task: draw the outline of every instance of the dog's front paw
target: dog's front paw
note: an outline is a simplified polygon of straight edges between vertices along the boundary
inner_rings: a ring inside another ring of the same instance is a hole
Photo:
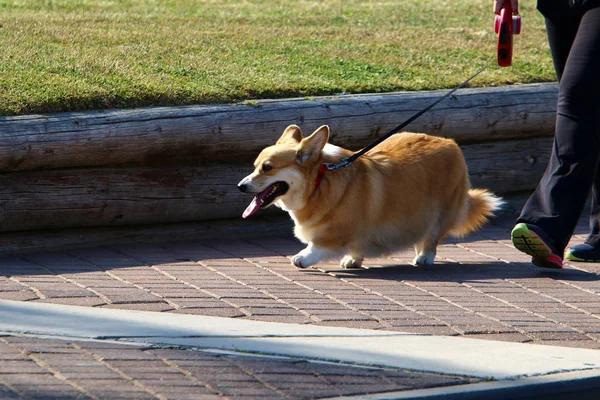
[[[347,269],[354,268],[361,268],[363,259],[361,258],[355,258],[350,255],[345,255],[340,262],[340,267],[343,268]]]
[[[292,257],[292,265],[298,268],[304,269],[305,268],[309,267],[310,265],[308,262],[307,257],[302,254],[302,252],[301,252]]]
[[[292,258],[292,264],[299,268],[307,268],[317,263],[322,260],[332,256],[336,253],[328,249],[320,248],[310,243],[307,247],[294,256]]]
[[[435,254],[429,253],[422,253],[415,257],[413,261],[413,265],[432,265],[434,264]]]
[[[303,250],[294,256],[292,258],[292,265],[298,268],[302,268],[303,269],[307,268],[316,263],[314,255],[310,246]]]

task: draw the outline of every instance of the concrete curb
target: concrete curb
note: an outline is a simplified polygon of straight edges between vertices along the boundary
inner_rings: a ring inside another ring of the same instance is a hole
[[[0,316],[3,331],[7,332],[117,340],[157,344],[207,348],[282,355],[304,358],[400,368],[449,374],[463,375],[496,380],[511,380],[563,372],[592,370],[600,375],[600,351],[594,350],[490,341],[464,338],[406,334],[408,333],[251,321],[227,318],[94,308],[9,301],[1,300],[0,305]]]

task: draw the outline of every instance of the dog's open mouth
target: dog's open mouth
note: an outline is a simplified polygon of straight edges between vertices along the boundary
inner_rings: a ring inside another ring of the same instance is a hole
[[[243,218],[247,218],[257,212],[259,208],[264,208],[268,206],[278,197],[284,194],[288,191],[289,187],[287,183],[280,181],[272,184],[263,191],[257,194],[249,205],[244,212],[242,216]]]

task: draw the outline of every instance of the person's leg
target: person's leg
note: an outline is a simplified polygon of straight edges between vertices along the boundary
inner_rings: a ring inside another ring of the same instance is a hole
[[[600,161],[596,169],[596,174],[593,185],[592,190],[592,203],[590,215],[590,232],[585,242],[600,250],[600,171]],[[600,261],[599,257],[597,261]],[[599,128],[600,131],[600,125]]]
[[[545,20],[547,36],[553,63],[557,79],[560,83],[565,68],[570,51],[578,32],[580,21],[580,16],[575,13],[571,6],[567,5],[569,0],[547,0],[538,2],[538,7],[544,16]]]
[[[592,187],[592,200],[589,224],[590,232],[583,244],[570,247],[567,251],[566,258],[573,261],[583,261],[600,262],[600,160],[597,166],[593,184]],[[597,124],[597,134],[600,135],[600,120]],[[592,2],[594,0],[587,0]]]
[[[596,169],[596,174],[592,188],[592,200],[589,224],[590,228],[590,232],[583,244],[571,246],[566,253],[566,259],[573,261],[596,262],[600,262],[600,171],[600,162]]]
[[[537,188],[525,205],[517,222],[517,228],[522,224],[527,224],[527,230],[520,229],[513,237],[513,242],[518,249],[532,255],[536,264],[548,258],[548,250],[555,255],[561,257],[577,223],[594,178],[600,150],[600,136],[598,130],[600,103],[600,23],[600,8],[596,7],[584,12],[578,29],[574,31],[574,22],[578,22],[576,16],[557,18],[547,15],[548,36],[559,82],[559,91],[554,145],[548,166]],[[527,246],[529,238],[538,244],[540,240],[545,246],[544,251],[537,251],[535,247]],[[523,237],[517,235],[524,232]],[[534,237],[528,236],[532,232]]]

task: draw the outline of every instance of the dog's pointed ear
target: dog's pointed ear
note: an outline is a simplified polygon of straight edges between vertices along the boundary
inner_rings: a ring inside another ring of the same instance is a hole
[[[280,144],[287,143],[295,145],[301,142],[303,138],[303,134],[301,128],[296,125],[289,125],[284,131],[282,135],[275,144]]]
[[[320,155],[325,145],[327,144],[329,136],[329,128],[327,125],[323,125],[314,132],[309,136],[301,141],[299,150],[297,151],[296,158],[299,163],[302,163],[309,160],[316,160]]]

